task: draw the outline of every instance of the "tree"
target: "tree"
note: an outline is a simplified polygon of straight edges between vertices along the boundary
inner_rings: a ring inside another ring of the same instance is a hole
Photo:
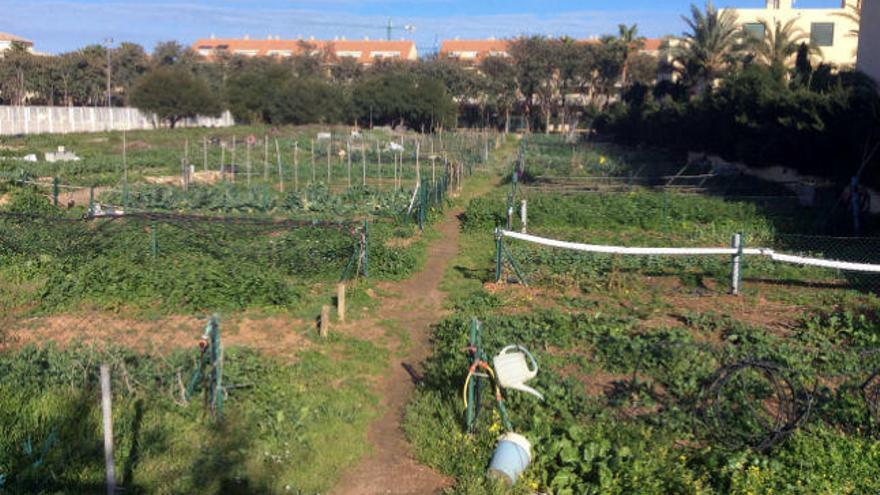
[[[36,59],[23,44],[14,42],[11,48],[5,52],[3,58],[0,58],[0,97],[9,104],[16,105],[24,105],[29,91],[32,87],[32,79],[35,73]]]
[[[653,85],[657,79],[657,75],[659,70],[659,61],[657,57],[653,55],[645,53],[641,53],[631,56],[628,63],[629,67],[629,74],[628,78],[631,84],[639,84],[647,86]]]
[[[734,65],[736,55],[741,49],[742,32],[737,26],[737,15],[734,10],[728,9],[719,11],[710,0],[706,5],[704,14],[696,5],[691,5],[691,17],[681,17],[691,30],[684,33],[677,46],[672,47],[673,56],[678,69],[693,87],[707,89],[712,88],[716,80],[723,75]]]
[[[160,120],[167,121],[170,127],[174,128],[179,121],[186,118],[192,118],[200,115],[207,116],[219,116],[221,111],[218,99],[204,80],[195,77],[188,71],[182,68],[170,67],[158,67],[137,82],[132,90],[131,101],[138,108],[146,112],[155,113]]]
[[[495,109],[500,114],[504,115],[504,129],[507,134],[510,130],[511,113],[518,98],[516,75],[516,69],[511,62],[501,57],[492,56],[484,58],[479,67],[479,71],[483,76],[482,86],[488,106]]]
[[[624,49],[624,61],[621,76],[621,82],[625,87],[628,83],[628,69],[632,57],[637,54],[644,46],[645,38],[638,35],[638,26],[635,24],[628,26],[621,23],[618,27],[619,31],[618,38]]]
[[[807,43],[801,43],[798,49],[795,62],[795,83],[801,86],[805,86],[809,87],[813,69],[810,57],[810,50]]]
[[[194,67],[199,57],[197,53],[190,48],[182,45],[175,41],[166,41],[164,42],[159,42],[155,47],[152,54],[151,61],[154,67],[173,66],[182,66],[191,69]]]
[[[517,71],[517,81],[519,90],[524,100],[524,110],[528,131],[532,125],[531,119],[535,116],[537,109],[544,116],[545,124],[545,131],[549,133],[549,127],[553,103],[553,99],[558,95],[557,86],[559,80],[558,63],[554,51],[554,42],[540,36],[520,37],[511,43],[509,51]]]
[[[293,78],[290,68],[271,60],[258,61],[254,60],[247,62],[244,68],[229,78],[225,86],[225,98],[232,114],[237,121],[244,123],[271,123],[272,106],[277,99],[276,93],[282,88],[288,85]]]
[[[274,124],[290,124],[299,125],[313,123],[328,124],[345,122],[346,118],[350,113],[347,100],[341,88],[324,80],[316,78],[294,78],[289,81],[275,93],[269,112],[269,121]]]
[[[610,102],[617,91],[626,58],[624,46],[613,37],[603,37],[599,44],[590,45],[590,50],[592,54],[592,77],[591,84],[594,95],[600,97],[601,101],[600,108],[604,108]]]
[[[352,97],[355,116],[364,122],[370,119],[379,125],[406,125],[412,129],[431,131],[441,127],[446,128],[453,127],[456,122],[456,104],[440,80],[398,72],[389,72],[382,74],[374,74],[360,82],[354,89]]]
[[[127,42],[122,42],[119,47],[111,51],[112,77],[115,88],[114,93],[120,94],[124,105],[129,104],[130,91],[135,82],[146,73],[149,67],[149,59],[145,51],[140,45]]]
[[[364,72],[360,63],[352,57],[343,57],[331,66],[330,72],[332,80],[338,84],[349,86],[360,80],[363,76]]]
[[[796,19],[792,19],[784,24],[777,20],[773,26],[766,20],[760,21],[764,28],[764,37],[754,36],[743,32],[746,47],[752,52],[757,61],[770,67],[773,72],[783,80],[786,76],[787,70],[791,67],[795,56],[798,52],[801,45],[805,45],[810,54],[818,53],[818,48],[805,42],[810,38],[805,32],[795,26]]]

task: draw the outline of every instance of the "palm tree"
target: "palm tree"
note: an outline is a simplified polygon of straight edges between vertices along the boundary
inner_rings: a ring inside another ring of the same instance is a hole
[[[785,69],[792,67],[793,59],[798,52],[802,44],[806,44],[809,55],[820,54],[819,49],[814,45],[809,44],[809,35],[800,28],[795,27],[796,19],[792,19],[784,24],[780,21],[776,21],[775,26],[771,27],[770,23],[765,20],[759,21],[764,27],[764,36],[760,38],[743,32],[746,47],[754,54],[756,60],[784,74]]]
[[[861,19],[861,7],[862,1],[858,0],[853,4],[847,2],[846,6],[847,12],[834,14],[836,16],[847,19],[854,23],[857,27],[848,31],[847,36],[859,38]]]
[[[628,26],[624,24],[619,24],[618,29],[619,29],[618,40],[624,46],[624,61],[621,74],[621,81],[624,86],[627,84],[627,80],[629,61],[630,56],[634,53],[636,53],[644,47],[645,38],[638,35],[638,26],[635,24]]]
[[[731,9],[718,10],[711,0],[706,3],[704,14],[696,5],[691,4],[691,17],[682,17],[691,30],[684,33],[677,46],[672,47],[672,53],[675,64],[680,72],[696,86],[708,88],[734,64],[737,54],[741,49],[742,32],[737,25],[737,13]]]

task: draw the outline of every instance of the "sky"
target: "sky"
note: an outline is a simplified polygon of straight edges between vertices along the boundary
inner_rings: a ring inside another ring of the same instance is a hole
[[[151,51],[157,42],[171,40],[190,46],[196,39],[211,36],[265,38],[270,35],[290,39],[300,36],[331,39],[335,37],[384,39],[389,18],[399,27],[410,25],[416,29],[411,33],[399,28],[394,30],[394,39],[414,39],[421,54],[433,51],[440,39],[510,37],[524,34],[561,35],[583,38],[616,32],[618,23],[638,24],[641,35],[652,37],[681,33],[685,28],[680,16],[686,13],[693,0],[311,0],[274,0],[254,1],[232,0],[145,0],[130,2],[119,0],[0,0],[0,32],[11,33],[34,41],[36,50],[49,53],[60,53],[107,40],[136,42]],[[716,5],[746,8],[764,6],[764,0],[716,0]],[[840,6],[840,0],[796,0],[796,5],[804,8]]]

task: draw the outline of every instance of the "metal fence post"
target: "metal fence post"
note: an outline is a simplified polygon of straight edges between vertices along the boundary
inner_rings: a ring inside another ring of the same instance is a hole
[[[116,491],[116,482],[114,452],[112,420],[112,406],[110,374],[108,365],[102,364],[100,368],[101,398],[103,426],[103,433],[105,460],[106,494],[113,495]]]
[[[89,217],[94,217],[94,205],[95,207],[94,200],[94,187],[90,187],[89,192],[89,212],[88,210]]]
[[[741,283],[741,274],[743,250],[742,233],[737,233],[732,236],[731,248],[736,249],[736,253],[732,255],[731,276],[731,295],[739,295]]]
[[[502,273],[502,238],[501,229],[497,226],[495,230],[496,252],[496,262],[495,277],[496,283],[500,282]]]
[[[53,203],[55,208],[58,208],[59,204],[60,182],[57,176],[53,178]]]
[[[364,225],[364,253],[363,274],[365,278],[369,278],[369,222],[365,220]]]
[[[527,212],[527,200],[522,200],[521,203],[521,212],[520,210],[521,215],[522,233],[527,233],[527,225],[528,221]]]

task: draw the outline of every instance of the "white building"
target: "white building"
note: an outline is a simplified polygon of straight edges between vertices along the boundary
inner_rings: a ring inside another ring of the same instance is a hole
[[[33,53],[33,42],[15,35],[6,33],[0,32],[0,58],[4,52],[11,49],[14,44],[19,44],[24,46],[29,52]]]
[[[850,17],[860,6],[863,0],[841,0],[840,8],[798,8],[794,6],[794,0],[766,0],[766,6],[762,9],[725,9],[735,11],[738,16],[738,23],[753,35],[761,37],[764,33],[763,20],[772,28],[778,22],[784,25],[790,20],[795,19],[795,26],[808,36],[810,43],[821,50],[821,60],[841,68],[851,67],[855,66],[858,47],[858,37],[855,33],[860,27]]]
[[[858,58],[858,69],[873,77],[880,85],[880,0],[865,0],[861,14],[860,40]]]

